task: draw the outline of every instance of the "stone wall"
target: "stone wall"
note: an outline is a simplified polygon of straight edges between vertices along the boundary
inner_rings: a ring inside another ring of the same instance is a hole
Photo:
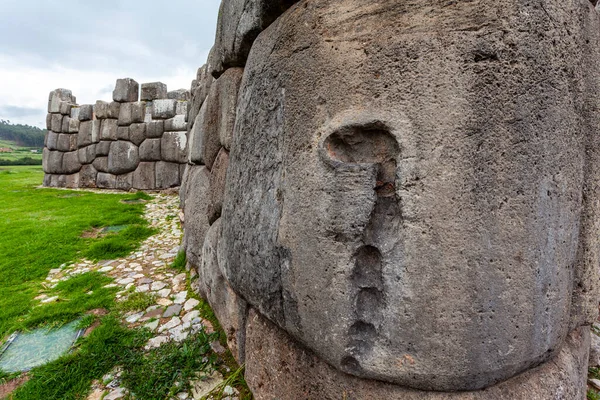
[[[112,102],[97,101],[95,105],[77,105],[76,99],[68,89],[57,89],[50,93],[47,120],[47,132],[43,157],[44,185],[52,187],[156,190],[179,186],[187,158],[186,114],[189,101],[188,90],[167,91],[167,86],[159,82],[142,84],[140,97],[140,85],[131,78],[117,80]]]
[[[599,105],[600,20],[589,1],[480,2],[417,2],[337,0],[222,0],[214,48],[192,84],[188,118],[189,154],[180,192],[188,263],[199,271],[198,291],[209,301],[228,336],[229,345],[236,358],[246,365],[246,378],[257,399],[489,399],[584,399],[590,326],[597,314],[597,288],[600,162]]]

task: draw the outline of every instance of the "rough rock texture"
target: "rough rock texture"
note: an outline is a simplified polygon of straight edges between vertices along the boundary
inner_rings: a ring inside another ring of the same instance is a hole
[[[100,172],[108,172],[108,157],[105,156],[101,157],[97,155],[96,159],[92,163],[95,169]]]
[[[598,259],[598,206],[593,194],[598,188],[598,135],[592,135],[598,122],[598,58],[600,26],[593,7],[582,2],[518,3],[504,0],[492,3],[456,2],[451,7],[387,1],[356,4],[355,0],[305,1],[290,10],[258,37],[248,60],[240,93],[223,212],[219,252],[230,286],[260,312],[337,369],[358,376],[425,390],[472,390],[486,387],[524,372],[555,356],[573,328],[592,322]]]
[[[108,157],[108,172],[117,175],[127,173],[135,170],[140,162],[139,151],[138,147],[131,142],[123,141],[117,141],[112,143]]]
[[[190,92],[188,90],[184,89],[179,89],[172,91],[168,92],[166,98],[171,99],[173,99],[181,101],[188,101],[190,96]]]
[[[185,115],[176,115],[175,117],[168,119],[164,121],[164,130],[168,132],[181,131],[186,131],[187,127],[187,123],[185,121]]]
[[[64,152],[73,151],[77,149],[77,135],[67,134],[60,134],[58,135],[57,144],[57,149]]]
[[[185,197],[185,201],[183,206],[185,218],[185,226],[183,243],[186,249],[187,261],[196,268],[201,266],[203,244],[210,225],[209,224],[206,212],[208,206],[210,173],[205,166],[200,166],[190,165],[188,168],[189,177],[185,188],[181,187]]]
[[[110,189],[115,187],[116,183],[116,176],[112,174],[102,172],[98,172],[97,177],[96,185],[98,188],[105,189]]]
[[[189,132],[192,128],[195,120],[205,99],[209,92],[214,79],[208,70],[206,64],[205,66],[200,67],[197,73],[196,86],[192,88],[192,96],[191,101],[188,107],[187,119]]]
[[[96,150],[97,156],[108,156],[110,150],[110,146],[112,142],[113,141],[100,141],[97,145]]]
[[[220,7],[214,49],[209,57],[213,76],[218,77],[227,68],[244,66],[253,42],[261,31],[265,29],[270,24],[297,0],[223,0]]]
[[[176,163],[185,163],[187,159],[187,137],[185,131],[181,132],[165,132],[161,140],[161,156],[163,160]]]
[[[97,170],[91,165],[83,165],[80,171],[80,183],[81,187],[86,188],[92,188],[96,186]]]
[[[94,114],[94,110],[93,105],[82,105],[80,106],[80,110],[78,116],[79,121],[83,122],[84,121],[89,121],[93,119]]]
[[[133,188],[143,190],[156,188],[155,170],[156,171],[154,162],[140,162],[137,168],[133,174]]]
[[[425,392],[376,381],[357,378],[339,371],[324,362],[307,349],[297,344],[286,334],[251,308],[248,318],[245,346],[246,381],[257,398],[263,400],[288,399],[357,400],[372,399],[407,400],[552,400],[584,399],[586,391],[587,353],[586,348],[589,344],[589,330],[583,327],[570,333],[567,337],[564,345],[553,360],[499,384],[483,390],[468,392]]]
[[[225,191],[226,178],[229,162],[229,152],[223,148],[221,148],[216,159],[210,174],[209,198],[209,202],[206,213],[207,213],[208,219],[211,224],[219,218],[220,219]]]
[[[145,161],[161,161],[161,139],[147,139],[139,146],[139,152],[140,160]]]
[[[171,162],[160,161],[156,163],[156,188],[169,188],[178,186],[180,182],[179,171],[179,164]]]
[[[101,123],[100,136],[100,140],[108,140],[112,141],[117,140],[118,136],[118,120],[114,119],[103,119]]]
[[[97,119],[104,119],[108,118],[113,119],[118,119],[119,117],[121,104],[117,102],[112,102],[108,103],[103,101],[98,100],[94,107],[94,111]]]
[[[244,363],[245,324],[248,307],[246,302],[236,294],[229,286],[223,275],[223,271],[219,267],[217,256],[217,248],[221,226],[219,219],[209,228],[202,250],[202,255],[201,264],[198,270],[199,274],[199,280],[201,283],[200,290],[204,297],[209,301],[214,312],[227,335],[228,341],[228,345],[232,353],[240,363]]]
[[[81,148],[78,151],[78,158],[80,163],[83,164],[91,164],[94,160],[96,157],[96,144],[91,144],[91,145]]]
[[[160,138],[164,132],[164,121],[160,120],[161,121],[153,121],[149,123],[147,123],[146,132],[147,130],[147,137],[150,138]]]
[[[150,101],[167,98],[167,85],[161,82],[154,82],[150,83],[143,83],[141,86],[141,96],[140,101]]]
[[[174,117],[176,114],[176,108],[177,100],[171,99],[164,99],[160,100],[156,100],[152,102],[152,119],[166,119]]]
[[[128,102],[134,102],[138,101],[139,95],[139,84],[134,80],[130,78],[126,78],[122,79],[117,79],[115,88],[113,92],[113,101],[123,103]]]
[[[133,123],[129,128],[129,140],[133,143],[138,146],[145,140],[146,136],[146,129],[147,125],[144,123]]]
[[[93,143],[98,143],[100,136],[100,132],[101,122],[98,120],[87,120],[81,122],[80,125],[79,134],[77,135],[78,147],[83,147],[88,146]]]

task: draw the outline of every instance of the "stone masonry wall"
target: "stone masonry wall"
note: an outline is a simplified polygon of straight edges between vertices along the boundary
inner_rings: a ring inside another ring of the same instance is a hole
[[[54,187],[119,189],[126,191],[132,189],[147,190],[164,189],[179,186],[187,158],[186,116],[190,93],[186,90],[167,91],[167,86],[161,82],[145,83],[140,86],[134,79],[117,79],[112,102],[97,101],[94,105],[78,105],[70,90],[58,89],[50,93],[48,107],[47,132],[43,154],[44,186]]]
[[[597,198],[600,180],[599,104],[600,20],[592,2],[582,1],[417,2],[340,0],[222,0],[214,47],[192,84],[187,116],[188,154],[180,192],[187,262],[199,273],[198,291],[208,300],[227,334],[230,349],[239,362],[246,364],[246,378],[257,399],[426,399],[436,400],[531,399],[584,399],[590,325],[597,316],[600,210]],[[69,157],[63,156],[64,171],[69,171]]]

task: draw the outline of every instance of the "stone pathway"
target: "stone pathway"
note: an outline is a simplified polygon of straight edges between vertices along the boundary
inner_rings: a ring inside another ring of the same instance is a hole
[[[124,300],[131,291],[146,293],[155,297],[155,303],[142,312],[131,312],[124,315],[124,323],[130,327],[144,326],[155,333],[144,348],[149,350],[169,341],[181,342],[191,334],[203,328],[208,332],[214,331],[210,322],[202,319],[197,308],[199,301],[191,297],[187,290],[187,282],[190,277],[195,279],[195,271],[180,274],[169,268],[179,252],[182,233],[178,223],[179,203],[178,195],[155,195],[146,205],[145,217],[153,228],[157,228],[158,233],[144,241],[138,251],[125,258],[97,263],[85,260],[72,265],[65,265],[60,268],[51,270],[46,280],[46,286],[52,288],[59,282],[78,274],[93,271],[98,271],[114,278],[114,282],[106,286],[122,288],[116,295],[117,301]],[[95,382],[89,400],[101,399],[112,400],[124,398],[128,392],[120,386],[120,370],[115,370],[103,378],[101,382]],[[194,395],[200,392],[195,390],[193,394],[179,393],[176,398],[181,400],[201,398]],[[56,298],[43,294],[36,298],[42,303],[55,302]],[[226,387],[230,399],[236,399],[234,388]]]

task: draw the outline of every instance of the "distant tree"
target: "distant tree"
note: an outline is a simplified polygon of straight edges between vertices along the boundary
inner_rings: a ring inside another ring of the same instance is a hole
[[[17,145],[27,147],[43,147],[44,143],[45,130],[33,126],[18,124],[11,124],[9,120],[0,120],[0,139],[14,141]]]

